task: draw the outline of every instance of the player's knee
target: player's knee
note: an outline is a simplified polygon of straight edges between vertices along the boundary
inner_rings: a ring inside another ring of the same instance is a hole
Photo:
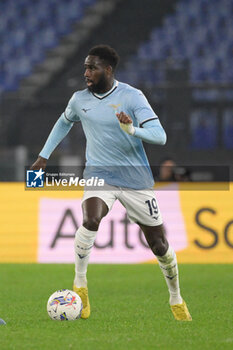
[[[167,241],[159,238],[152,241],[150,247],[153,252],[156,256],[162,256],[166,254],[168,248],[168,244]]]
[[[95,216],[91,217],[84,218],[83,222],[83,226],[87,229],[91,231],[97,231],[101,220],[101,218],[97,217],[93,217]]]

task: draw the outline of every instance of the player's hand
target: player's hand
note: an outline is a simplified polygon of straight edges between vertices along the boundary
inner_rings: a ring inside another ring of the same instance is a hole
[[[47,159],[44,158],[40,156],[38,156],[37,160],[33,163],[30,169],[31,170],[38,170],[42,168],[44,170],[45,170],[47,163]]]
[[[121,113],[116,113],[116,115],[120,123],[120,125],[121,129],[130,135],[134,135],[135,131],[135,129],[133,125],[132,119],[125,113],[123,112],[119,112]]]

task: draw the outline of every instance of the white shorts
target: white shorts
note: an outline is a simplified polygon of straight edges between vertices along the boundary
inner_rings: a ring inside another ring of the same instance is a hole
[[[105,202],[108,207],[109,211],[110,211],[115,201],[118,199],[125,208],[130,221],[148,226],[157,226],[163,224],[162,218],[158,204],[157,200],[155,198],[155,194],[153,189],[137,190],[122,188],[108,185],[104,185],[104,190],[91,190],[89,189],[84,191],[82,202],[92,197],[97,197],[101,199]]]

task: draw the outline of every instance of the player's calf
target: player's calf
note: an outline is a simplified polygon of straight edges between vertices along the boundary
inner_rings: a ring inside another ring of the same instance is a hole
[[[148,243],[151,249],[157,257],[158,262],[167,284],[170,296],[169,302],[175,319],[180,320],[186,320],[190,321],[192,319],[187,308],[187,306],[181,297],[179,283],[178,266],[175,252],[171,246],[170,247],[165,236],[165,231],[163,225],[161,225],[154,227],[149,227],[140,225],[144,233]]]
[[[88,230],[85,227],[81,226],[77,231],[75,237],[74,247],[75,249],[75,274],[74,285],[77,287],[86,287],[87,283],[86,276],[90,253],[93,246],[96,235],[97,232]]]

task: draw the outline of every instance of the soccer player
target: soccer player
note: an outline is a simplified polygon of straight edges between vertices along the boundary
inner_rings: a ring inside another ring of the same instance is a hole
[[[51,154],[55,148],[67,134],[75,122],[81,121],[84,132],[87,140],[85,177],[97,176],[105,180],[104,190],[85,190],[82,201],[83,221],[82,225],[77,231],[75,237],[75,275],[73,288],[80,296],[83,303],[82,318],[88,318],[90,314],[90,307],[86,276],[89,257],[93,246],[101,219],[110,211],[114,201],[118,199],[126,209],[130,220],[138,224],[142,230],[151,249],[157,258],[166,281],[170,295],[169,304],[176,320],[190,321],[192,318],[180,293],[177,262],[175,253],[165,237],[161,214],[153,190],[153,177],[143,146],[142,141],[154,144],[164,145],[166,141],[166,135],[156,115],[141,91],[127,84],[119,82],[113,77],[119,58],[115,50],[107,45],[97,45],[90,50],[84,62],[84,75],[87,87],[85,90],[75,92],[71,98],[65,110],[54,126],[36,162],[32,165],[32,169],[45,168]]]

